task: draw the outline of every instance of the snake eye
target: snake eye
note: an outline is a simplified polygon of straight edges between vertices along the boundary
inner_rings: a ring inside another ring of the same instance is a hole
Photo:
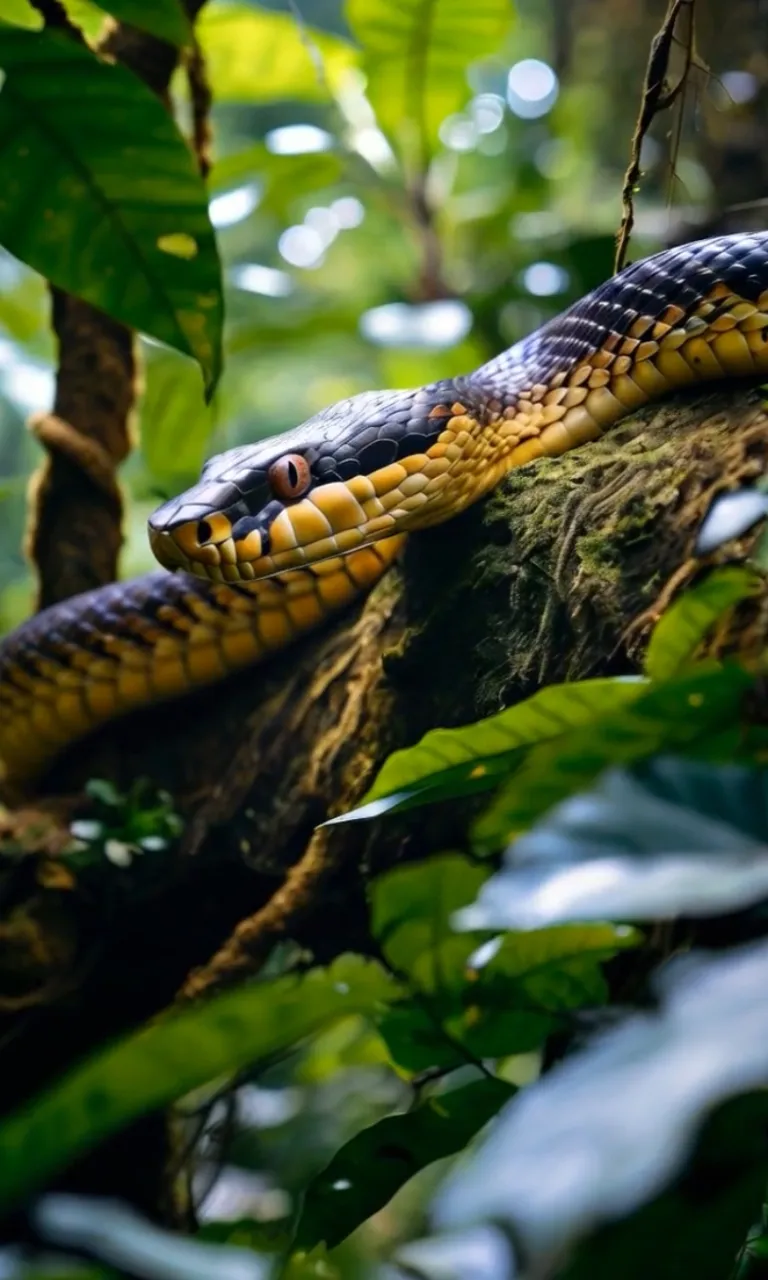
[[[212,528],[210,524],[207,520],[203,519],[198,522],[196,534],[198,543],[202,545],[208,542],[212,536]]]
[[[286,454],[273,463],[268,472],[268,478],[273,490],[277,497],[287,500],[300,498],[305,494],[310,485],[311,477],[310,467],[305,458],[298,454]]]

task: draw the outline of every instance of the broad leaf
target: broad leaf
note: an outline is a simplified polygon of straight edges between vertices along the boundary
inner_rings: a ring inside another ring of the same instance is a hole
[[[93,52],[56,31],[32,32],[0,24],[0,68],[5,74],[0,103],[0,243],[60,287],[93,304],[120,321],[196,358],[211,392],[221,368],[222,297],[219,260],[208,214],[207,192],[187,145],[159,100],[128,69],[101,61]]]
[[[394,753],[386,761],[359,807],[327,824],[370,818],[496,787],[503,777],[514,772],[531,748],[543,743],[557,743],[572,729],[590,725],[606,715],[620,712],[637,700],[647,686],[643,680],[598,679],[545,688],[528,699],[496,715],[457,729],[430,730],[417,745]]]
[[[723,1280],[728,1277],[757,1280],[765,1275],[764,1269],[736,1271],[734,1265],[759,1214],[765,1195],[765,1133],[768,1126],[768,1096],[761,1092],[745,1095],[716,1109],[705,1123],[684,1174],[676,1183],[627,1219],[607,1225],[577,1247],[571,1265],[558,1272],[559,1280],[649,1280],[677,1280],[688,1276],[701,1280]]]
[[[408,967],[407,980],[413,999],[389,1006],[379,1019],[379,1029],[395,1062],[408,1071],[421,1071],[430,1066],[452,1067],[464,1061],[535,1051],[554,1030],[568,1023],[572,1011],[602,1004],[607,994],[601,966],[622,949],[636,945],[639,937],[631,930],[603,924],[588,924],[521,933],[478,947],[476,940],[454,935],[421,952]]]
[[[391,965],[406,970],[423,951],[436,946],[452,933],[450,922],[453,913],[473,899],[488,876],[488,870],[471,863],[463,856],[448,854],[396,868],[375,879],[371,889],[372,931]]]
[[[355,1014],[373,1014],[382,1003],[397,998],[398,989],[377,965],[347,955],[325,970],[315,970],[302,977],[289,976],[250,985],[155,1023],[98,1053],[0,1125],[0,1205],[20,1202],[59,1169],[138,1116],[163,1106],[220,1076],[294,1045],[333,1020]]]
[[[430,1098],[405,1114],[389,1116],[359,1133],[339,1151],[308,1187],[295,1239],[296,1247],[310,1249],[323,1240],[331,1249],[385,1205],[408,1180],[430,1163],[461,1151],[516,1091],[514,1086],[496,1078],[485,1078]]]
[[[204,404],[199,392],[199,380],[195,368],[168,351],[155,349],[146,353],[145,387],[141,408],[142,429],[141,451],[154,484],[167,493],[179,492],[197,479],[202,468],[206,443],[214,425],[212,409]]]
[[[661,753],[678,751],[714,761],[733,759],[742,748],[747,755],[747,735],[742,723],[744,697],[754,683],[754,676],[732,664],[702,670],[662,685],[649,687],[630,706],[575,730],[558,742],[541,744],[529,751],[515,774],[476,823],[472,837],[478,850],[489,852],[505,847],[542,814],[571,794],[586,789],[599,774],[615,763],[631,763]],[[765,732],[755,731],[753,742],[764,741]]]
[[[196,33],[205,56],[214,100],[218,102],[269,102],[289,99],[328,102],[329,91],[335,91],[358,60],[353,47],[338,37],[309,28],[302,29],[293,15],[266,10],[250,4],[223,3],[204,8],[196,24]]]
[[[700,584],[684,593],[663,615],[653,631],[645,658],[645,673],[651,680],[660,681],[675,677],[692,661],[698,648],[716,622],[723,614],[745,598],[758,594],[764,580],[752,570],[740,567],[727,567],[714,571]]]
[[[363,68],[367,77],[367,93],[381,127],[399,150],[422,166],[437,145],[439,127],[446,117],[462,108],[471,94],[466,74],[470,62],[498,53],[512,20],[511,0],[476,0],[472,5],[454,0],[346,0],[348,24],[363,48]]]
[[[691,761],[661,759],[631,773],[615,770],[604,775],[593,789],[563,802],[509,848],[506,869],[482,885],[477,902],[457,914],[456,925],[468,929],[537,929],[561,922],[592,919],[649,920],[726,914],[768,898],[768,775],[767,771],[702,765]]]
[[[119,1274],[150,1277],[154,1280],[273,1280],[274,1270],[270,1260],[242,1247],[201,1242],[163,1229],[142,1217],[134,1208],[116,1201],[59,1193],[42,1196],[33,1207],[31,1217],[36,1232],[43,1240],[73,1253],[82,1251],[120,1269]],[[89,1280],[89,1274],[74,1270],[71,1279]],[[40,1274],[55,1280],[56,1276],[45,1268]],[[18,1280],[32,1280],[32,1275],[26,1271]],[[119,1273],[110,1270],[111,1277]]]
[[[688,956],[661,971],[662,1011],[637,1015],[560,1064],[512,1100],[471,1159],[449,1177],[438,1197],[436,1216],[439,1225],[450,1228],[480,1221],[507,1222],[521,1245],[532,1273],[552,1274],[552,1262],[601,1225],[623,1218],[653,1199],[681,1172],[707,1116],[724,1102],[768,1086],[768,1006],[764,995],[768,945],[764,941],[714,959]],[[704,1190],[714,1197],[759,1154],[764,1176],[764,1098],[745,1153],[734,1140],[728,1158],[711,1162],[719,1175],[714,1187],[706,1177],[698,1186],[699,1213],[707,1202]],[[662,1251],[675,1231],[670,1225],[653,1236]],[[577,1274],[603,1280],[617,1272],[601,1267],[599,1271],[584,1269]],[[702,1273],[685,1267],[664,1276]],[[632,1276],[647,1275],[649,1271],[633,1269]],[[697,1184],[689,1185],[688,1195],[695,1195]]]

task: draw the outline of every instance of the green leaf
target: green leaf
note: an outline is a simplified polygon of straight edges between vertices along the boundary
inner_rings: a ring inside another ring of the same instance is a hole
[[[261,9],[254,5],[224,3],[204,8],[196,23],[196,33],[206,59],[210,84],[215,102],[263,103],[288,99],[326,102],[358,60],[355,50],[344,40],[308,27],[302,29],[293,16]],[[321,75],[314,57],[323,65]]]
[[[590,725],[607,714],[619,713],[639,698],[648,684],[639,680],[599,679],[548,687],[511,708],[476,723],[456,729],[429,731],[416,746],[395,752],[385,762],[359,807],[325,825],[376,817],[385,812],[395,812],[492,788],[506,775],[512,773],[532,748],[544,743],[557,743],[566,733],[578,727]]]
[[[44,24],[43,16],[31,6],[30,0],[3,0],[2,9],[2,21],[18,25],[28,29],[40,30]]]
[[[371,890],[372,931],[390,964],[407,971],[417,956],[427,949],[435,946],[451,933],[450,919],[454,912],[474,899],[489,874],[488,869],[474,865],[461,855],[448,854],[391,870],[374,881]]]
[[[9,250],[60,287],[95,305],[116,319],[197,359],[210,393],[220,374],[223,303],[219,260],[207,207],[207,192],[188,147],[159,100],[127,69],[101,61],[88,49],[55,31],[31,32],[0,24],[0,68],[6,74],[0,97],[0,240]],[[34,219],[26,215],[31,206],[37,211]]]
[[[145,366],[145,387],[141,410],[142,427],[141,451],[154,485],[168,493],[179,492],[197,479],[201,471],[206,443],[213,428],[213,414],[210,406],[205,405],[200,394],[198,377],[194,368],[169,351],[148,351]]]
[[[532,747],[518,769],[474,826],[473,842],[478,852],[492,852],[504,847],[548,809],[575,792],[586,789],[604,768],[647,758],[661,752],[679,752],[715,762],[731,760],[742,745],[746,752],[741,722],[743,698],[754,683],[754,676],[733,663],[714,668],[706,667],[673,681],[648,688],[628,706],[574,730],[564,738]]]
[[[190,23],[179,0],[151,0],[151,4],[144,0],[98,0],[98,7],[111,15],[119,21],[129,24],[173,45],[182,46],[189,44],[192,36]]]
[[[393,981],[376,964],[345,955],[327,969],[250,985],[159,1021],[99,1052],[0,1125],[0,1205],[19,1203],[59,1169],[138,1116],[164,1106],[218,1077],[289,1048],[334,1020],[354,1014],[372,1015],[379,1006],[400,994]]]
[[[454,1041],[475,1058],[497,1057],[536,1050],[573,1010],[604,1004],[608,992],[600,966],[624,948],[637,946],[640,935],[633,930],[608,924],[591,924],[569,925],[507,935],[491,959],[477,968],[472,968],[478,942],[458,935],[419,957],[409,974],[409,985],[419,991],[430,1011]]]
[[[768,1123],[768,1100],[764,1092],[749,1094],[725,1104],[708,1119],[696,1144],[690,1168],[679,1182],[628,1218],[604,1227],[578,1247],[571,1264],[560,1273],[562,1280],[634,1280],[678,1280],[686,1275],[701,1280],[720,1280],[735,1276],[734,1261],[758,1215],[765,1195],[765,1153],[762,1138]],[[761,1268],[753,1279],[766,1274]]]
[[[658,681],[669,679],[681,673],[691,662],[699,646],[717,620],[740,601],[759,592],[764,583],[760,575],[749,568],[730,566],[714,570],[702,583],[687,591],[667,609],[654,629],[645,658],[645,673],[651,680]]]
[[[516,1091],[515,1087],[499,1079],[485,1078],[433,1097],[405,1114],[387,1117],[359,1133],[337,1152],[329,1164],[309,1185],[295,1238],[295,1247],[309,1249],[322,1241],[332,1249],[387,1203],[406,1182],[427,1165],[461,1151]]]
[[[481,886],[478,900],[455,917],[456,928],[493,930],[537,928],[574,920],[655,920],[725,915],[763,901],[768,894],[768,770],[713,765],[667,756],[652,758],[630,771],[615,768],[603,774],[591,790],[550,810],[509,848],[505,867]]]
[[[433,1066],[447,1068],[478,1059],[536,1050],[572,1009],[603,1004],[607,993],[600,966],[622,949],[638,945],[640,935],[633,930],[608,924],[569,925],[510,935],[490,945],[490,954],[484,955],[477,936],[450,934],[450,915],[459,903],[457,894],[446,913],[439,911],[431,923],[426,906],[424,927],[413,920],[398,928],[384,948],[388,956],[393,949],[412,996],[388,1007],[378,1019],[378,1027],[394,1061],[406,1071],[421,1071]],[[429,926],[433,922],[433,941],[429,942]],[[415,945],[419,940],[427,942],[420,950]],[[453,896],[449,886],[446,907]]]
[[[472,61],[497,53],[511,24],[512,10],[509,0],[477,0],[471,4],[452,0],[347,0],[346,11],[350,29],[363,47],[363,69],[368,79],[367,94],[381,127],[399,151],[423,167],[437,145],[439,127],[447,116],[461,109],[471,94],[465,71]]]
[[[438,1227],[453,1229],[490,1221],[508,1229],[524,1254],[530,1274],[553,1275],[552,1261],[558,1259],[557,1274],[575,1280],[706,1275],[711,1280],[729,1275],[734,1254],[764,1194],[768,1066],[765,970],[768,948],[765,938],[720,954],[691,954],[666,968],[655,985],[660,1000],[654,1009],[638,1011],[567,1057],[516,1097],[468,1158],[450,1172],[431,1209]],[[700,1224],[725,1210],[731,1192],[749,1168],[751,1191],[729,1206],[742,1215],[739,1230],[730,1219],[728,1257],[719,1252],[717,1270],[705,1256],[697,1266]],[[589,1237],[573,1271],[563,1265],[576,1243]]]

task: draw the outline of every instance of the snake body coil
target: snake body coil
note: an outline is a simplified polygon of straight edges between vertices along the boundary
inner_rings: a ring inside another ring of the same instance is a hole
[[[720,237],[677,248],[632,265],[515,346],[470,375],[408,391],[368,392],[333,406],[291,432],[220,455],[206,464],[200,483],[154,513],[149,535],[157,559],[169,569],[83,594],[38,614],[0,644],[0,756],[6,779],[17,785],[34,777],[68,744],[124,713],[216,682],[290,643],[372,586],[399,552],[403,533],[447,520],[489,491],[509,469],[590,441],[636,408],[680,388],[709,380],[765,375],[768,370],[768,233]]]

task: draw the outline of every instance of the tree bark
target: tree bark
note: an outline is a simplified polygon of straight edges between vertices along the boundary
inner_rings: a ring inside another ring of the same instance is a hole
[[[545,683],[637,671],[652,623],[676,592],[696,578],[705,563],[692,557],[697,528],[715,495],[762,477],[768,462],[768,421],[759,392],[737,388],[684,397],[639,413],[596,443],[512,473],[488,502],[434,531],[411,537],[403,559],[355,613],[271,663],[179,704],[137,715],[81,745],[49,776],[39,805],[49,829],[41,834],[40,813],[8,815],[5,831],[29,856],[3,860],[4,921],[0,933],[0,1055],[6,1107],[19,1103],[88,1049],[165,1008],[181,992],[189,999],[256,971],[273,942],[287,933],[312,950],[319,963],[368,942],[364,886],[371,875],[399,861],[459,845],[469,810],[457,803],[381,821],[315,831],[317,824],[357,803],[389,751],[415,742],[430,727],[462,724],[519,701]],[[136,897],[117,888],[122,872],[106,863],[99,886],[57,885],[57,833],[85,779],[95,775],[124,784],[144,775],[171,792],[186,824],[172,861],[161,865],[154,890]],[[121,1193],[146,1208],[156,1193],[114,1146],[81,1167],[76,1185]],[[767,641],[768,613],[765,596],[740,611],[738,628],[718,632],[717,645],[742,650]],[[745,558],[759,530],[711,556],[706,564]]]

